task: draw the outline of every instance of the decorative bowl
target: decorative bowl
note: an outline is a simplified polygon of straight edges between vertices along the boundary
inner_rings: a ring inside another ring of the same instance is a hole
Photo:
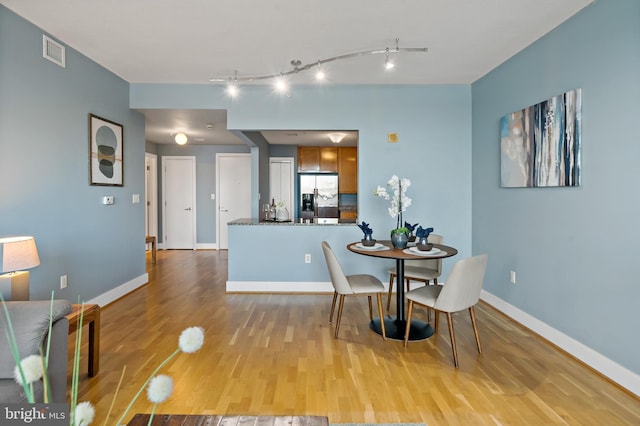
[[[431,243],[423,244],[420,243],[416,244],[417,249],[421,251],[428,251],[432,250],[433,246],[433,244]]]
[[[375,245],[376,244],[376,240],[374,239],[362,239],[361,242],[363,246],[365,246],[370,247]]]

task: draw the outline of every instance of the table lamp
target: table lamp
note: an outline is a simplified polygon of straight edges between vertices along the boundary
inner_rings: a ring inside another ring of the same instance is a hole
[[[0,291],[5,300],[29,300],[29,272],[22,270],[32,268],[40,264],[39,258],[34,238],[29,236],[0,238],[0,275]]]

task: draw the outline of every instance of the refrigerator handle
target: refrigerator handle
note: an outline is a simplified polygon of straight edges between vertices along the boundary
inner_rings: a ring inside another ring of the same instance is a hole
[[[313,202],[314,204],[314,218],[317,218],[318,216],[318,189],[316,188],[314,188]]]

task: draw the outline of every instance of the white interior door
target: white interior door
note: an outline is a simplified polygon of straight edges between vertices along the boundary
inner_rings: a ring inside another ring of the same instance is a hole
[[[195,157],[186,156],[162,157],[163,169],[163,220],[164,228],[163,243],[165,249],[196,249],[196,233],[195,188],[196,184],[195,177]]]
[[[234,220],[242,218],[251,218],[251,154],[216,154],[217,172],[217,212],[217,221],[218,249],[228,249],[228,234],[227,223]]]
[[[294,199],[294,159],[290,157],[270,157],[270,193],[269,202],[274,198],[276,203],[283,202],[289,213],[290,218],[293,219],[294,215],[293,205]]]

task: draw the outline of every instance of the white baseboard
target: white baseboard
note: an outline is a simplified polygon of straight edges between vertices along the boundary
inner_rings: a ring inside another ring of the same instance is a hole
[[[252,281],[248,282],[238,281],[227,281],[226,286],[226,291],[234,293],[248,292],[255,293],[334,293],[334,288],[330,282],[264,282]]]
[[[148,273],[145,273],[133,279],[92,299],[84,302],[88,304],[97,304],[102,307],[122,297],[149,282]]]
[[[576,340],[530,315],[516,307],[482,289],[481,299],[514,320],[518,322],[586,364],[634,394],[640,397],[640,375],[629,370]]]
[[[218,247],[217,243],[199,243],[201,244],[196,244],[196,250],[216,250],[219,248]],[[165,250],[164,244],[160,242],[157,246],[158,251],[159,250]]]
[[[218,247],[217,243],[199,243],[201,244],[196,244],[196,250],[216,250],[219,248]]]

